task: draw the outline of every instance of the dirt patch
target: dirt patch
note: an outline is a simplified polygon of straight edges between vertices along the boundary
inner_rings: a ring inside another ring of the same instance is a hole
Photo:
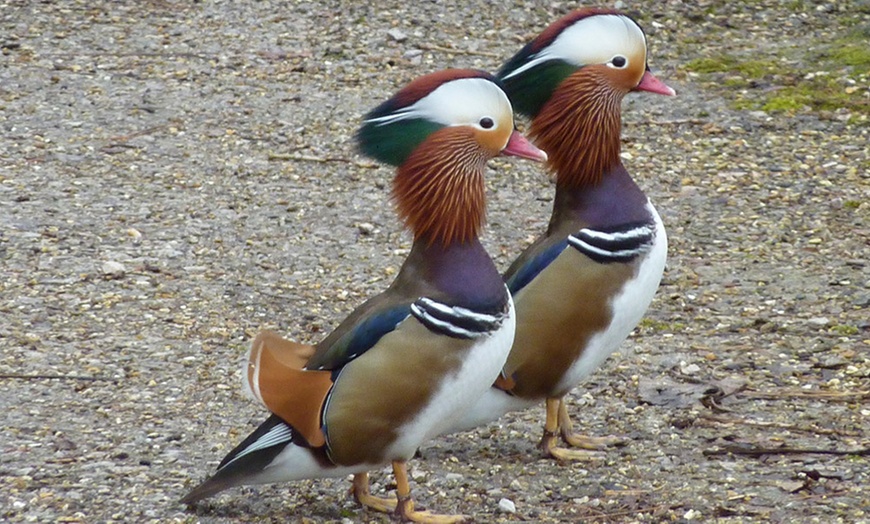
[[[363,299],[387,286],[410,246],[387,203],[391,172],[355,155],[350,141],[362,114],[415,76],[452,65],[494,70],[526,40],[572,6],[527,2],[387,3],[153,2],[6,2],[0,13],[0,224],[0,421],[0,518],[10,522],[89,522],[388,521],[360,509],[347,496],[345,479],[230,490],[191,514],[175,502],[265,416],[238,388],[243,353],[253,334],[266,326],[303,341],[318,340]],[[658,206],[671,240],[666,277],[649,313],[622,352],[570,396],[570,411],[586,432],[624,436],[629,443],[594,461],[564,465],[538,458],[542,408],[515,414],[479,430],[430,442],[413,463],[414,493],[428,508],[466,513],[477,522],[645,522],[678,521],[858,522],[868,520],[870,401],[870,180],[867,69],[851,39],[869,24],[866,2],[631,2],[650,37],[652,69],[680,93],[673,100],[633,94],[625,104],[624,162]],[[490,206],[486,245],[502,269],[545,226],[553,190],[540,169],[525,163],[498,159],[488,173]],[[793,89],[819,78],[834,107]],[[390,477],[385,470],[372,474],[377,493]]]

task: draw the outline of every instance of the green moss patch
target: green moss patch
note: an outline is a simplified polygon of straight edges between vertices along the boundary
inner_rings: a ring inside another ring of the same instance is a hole
[[[867,86],[870,81],[870,25],[853,26],[846,34],[834,35],[829,42],[820,41],[813,47],[794,46],[781,48],[761,58],[757,50],[752,50],[751,57],[735,52],[699,58],[689,61],[685,67],[707,81],[715,89],[720,89],[730,95],[733,107],[746,110],[761,110],[773,113],[792,113],[805,110],[818,111],[831,111],[846,110],[853,114],[851,122],[870,125],[870,98]]]

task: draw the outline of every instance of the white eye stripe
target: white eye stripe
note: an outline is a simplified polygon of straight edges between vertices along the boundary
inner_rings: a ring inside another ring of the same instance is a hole
[[[376,123],[383,125],[391,123],[399,120],[416,118],[411,113],[413,110],[414,106],[410,106],[408,107],[402,108],[392,113],[379,117],[369,119],[364,122],[367,123]]]
[[[561,60],[578,67],[586,65],[607,63],[615,56],[628,56],[639,50],[644,57],[646,53],[646,44],[644,34],[638,25],[629,18],[621,15],[598,15],[585,18],[575,23],[561,32],[551,44],[536,54],[531,56],[523,65],[505,76],[504,80],[520,74],[544,62],[552,60]]]
[[[428,120],[448,126],[471,125],[483,129],[480,123],[483,118],[490,118],[494,125],[487,130],[496,129],[502,120],[511,118],[512,110],[508,98],[496,84],[483,78],[464,78],[446,82],[415,103],[387,115],[370,119],[365,122],[383,125],[402,120],[420,118]]]

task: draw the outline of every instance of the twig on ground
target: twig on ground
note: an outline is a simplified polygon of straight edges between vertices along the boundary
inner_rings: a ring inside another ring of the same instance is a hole
[[[720,424],[737,424],[758,427],[772,428],[818,434],[823,435],[852,436],[861,436],[860,432],[856,431],[822,428],[814,425],[804,426],[763,421],[733,418],[720,417],[715,415],[702,413],[699,418]]]
[[[297,161],[323,163],[339,162],[344,163],[348,163],[360,168],[373,169],[380,167],[375,163],[359,161],[344,157],[321,157],[310,155],[289,154],[271,153],[267,157],[269,161]]]
[[[703,379],[685,375],[679,372],[676,367],[672,367],[667,370],[668,375],[679,381],[693,384],[704,385],[708,385],[712,387],[716,387],[712,385],[710,380]]]
[[[671,120],[657,120],[639,121],[635,123],[640,124],[644,124],[660,126],[689,124],[690,125],[701,125],[709,123],[709,120],[697,119],[673,119]]]
[[[32,380],[65,380],[88,381],[98,381],[117,382],[117,379],[108,377],[90,376],[68,375],[36,374],[32,375],[10,373],[12,374],[0,374],[0,380],[5,379]]]
[[[150,127],[124,135],[113,137],[110,138],[110,145],[126,142],[134,138],[154,133],[154,132],[159,131],[171,125],[170,123],[166,123]]]
[[[828,455],[849,455],[866,456],[870,455],[870,447],[861,448],[850,450],[824,449],[810,448],[778,447],[748,447],[738,444],[729,444],[706,450],[701,453],[705,456],[715,456],[733,454],[757,457],[767,455],[819,454]]]
[[[833,497],[848,494],[854,490],[848,489],[838,489],[840,490],[825,491],[821,493],[805,493],[798,497],[798,500],[805,501],[815,499],[823,499],[828,500]]]
[[[501,56],[496,53],[484,51],[466,50],[446,47],[429,44],[421,44],[416,47],[423,50],[443,52],[447,53],[456,54],[498,58]]]
[[[49,53],[41,54],[40,56],[57,59],[90,58],[110,57],[115,58],[161,58],[165,59],[182,58],[190,58],[204,60],[210,60],[217,59],[218,55],[207,55],[195,53],[179,52],[77,52],[75,53]]]
[[[664,510],[674,509],[682,506],[682,504],[660,504],[660,505],[623,510],[614,512],[598,512],[594,515],[582,516],[577,517],[578,522],[593,520],[597,521],[602,519],[608,521],[616,517],[641,514],[644,513],[654,514]]]
[[[124,149],[137,147],[126,143],[134,138],[154,133],[169,127],[171,123],[167,123],[150,127],[124,135],[117,136],[109,138],[109,140],[105,145],[100,148],[101,152],[109,154],[115,154]]]
[[[769,400],[779,400],[799,398],[813,399],[831,401],[849,402],[870,399],[870,391],[834,392],[826,391],[791,389],[781,389],[783,390],[765,391],[759,391],[749,390],[741,392],[741,395],[750,398]]]

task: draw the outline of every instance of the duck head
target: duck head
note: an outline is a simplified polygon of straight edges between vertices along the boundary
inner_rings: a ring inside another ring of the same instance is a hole
[[[553,23],[506,63],[498,73],[516,110],[532,118],[530,134],[550,155],[550,166],[557,174],[557,184],[594,183],[618,161],[621,124],[620,102],[630,91],[644,91],[670,96],[675,94],[674,90],[653,76],[647,65],[647,46],[644,32],[632,18],[613,10],[582,8],[567,15]]]
[[[466,242],[476,239],[485,219],[485,190],[483,175],[486,162],[499,155],[517,156],[538,161],[546,161],[547,155],[514,129],[513,111],[508,98],[494,77],[484,72],[473,70],[447,70],[419,77],[369,113],[357,135],[360,151],[369,156],[398,168],[393,185],[393,194],[400,216],[417,239],[448,245],[455,242]]]

